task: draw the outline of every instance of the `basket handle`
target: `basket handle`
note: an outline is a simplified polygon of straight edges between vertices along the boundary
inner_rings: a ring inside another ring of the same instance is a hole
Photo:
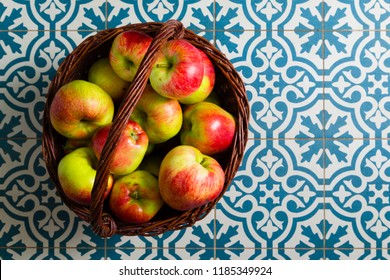
[[[105,187],[109,176],[109,168],[113,159],[113,153],[119,138],[126,126],[128,120],[136,104],[140,98],[145,88],[152,70],[152,67],[156,60],[159,49],[164,44],[170,39],[176,39],[183,38],[185,31],[183,24],[176,20],[169,20],[163,24],[155,35],[141,63],[132,83],[128,89],[115,117],[104,147],[102,151],[92,192],[92,201],[90,207],[90,221],[93,231],[100,236],[105,237],[109,237],[115,233],[117,226],[110,214],[103,211]]]

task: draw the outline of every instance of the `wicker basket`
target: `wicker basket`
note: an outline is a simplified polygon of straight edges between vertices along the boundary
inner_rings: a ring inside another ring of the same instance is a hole
[[[43,154],[49,174],[65,204],[83,220],[91,224],[93,231],[101,237],[107,237],[114,234],[125,235],[157,235],[167,231],[176,230],[191,226],[197,221],[205,217],[211,210],[226,190],[234,176],[242,159],[247,140],[249,111],[249,107],[243,82],[227,58],[205,39],[184,28],[180,21],[171,20],[164,23],[150,23],[134,24],[117,28],[104,30],[85,40],[63,61],[50,85],[44,110],[43,127]],[[223,191],[218,198],[206,205],[184,212],[180,212],[164,206],[152,220],[143,224],[127,224],[120,221],[110,214],[105,204],[103,197],[105,188],[102,182],[106,182],[109,175],[109,167],[116,142],[145,87],[158,50],[166,41],[175,38],[184,38],[206,53],[214,64],[216,73],[215,92],[222,102],[221,106],[235,116],[237,123],[237,130],[232,147],[227,151],[218,155],[217,159],[225,171],[225,183]],[[148,34],[154,38],[147,53],[114,118],[113,125],[99,161],[95,182],[92,192],[92,204],[88,207],[79,205],[68,198],[64,193],[59,182],[57,171],[58,163],[64,155],[63,147],[66,139],[54,130],[50,122],[50,107],[57,90],[63,85],[75,79],[87,79],[88,69],[97,58],[107,56],[114,38],[120,33],[127,30],[136,30]]]

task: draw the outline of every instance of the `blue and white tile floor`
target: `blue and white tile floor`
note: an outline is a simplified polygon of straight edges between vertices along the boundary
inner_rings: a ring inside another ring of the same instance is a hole
[[[2,0],[0,6],[0,259],[390,259],[390,0],[201,0],[116,0],[112,1],[98,0]],[[137,22],[164,21],[172,18],[179,19],[185,26],[211,41],[227,55],[244,79],[251,108],[249,140],[241,167],[225,196],[208,216],[191,228],[154,237],[128,237],[114,236],[105,240],[95,236],[89,227],[65,207],[57,195],[46,171],[41,152],[41,126],[44,103],[49,84],[62,60],[84,39],[100,30]]]

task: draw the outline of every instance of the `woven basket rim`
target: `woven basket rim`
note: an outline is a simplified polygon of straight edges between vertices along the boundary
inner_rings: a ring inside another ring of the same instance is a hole
[[[241,163],[248,138],[249,107],[244,84],[240,76],[225,55],[204,38],[187,29],[178,20],[170,20],[164,23],[158,22],[152,22],[133,24],[101,31],[87,38],[74,49],[61,63],[50,85],[47,93],[43,119],[42,150],[48,173],[64,203],[83,220],[91,224],[93,230],[98,236],[106,237],[116,234],[129,236],[136,235],[148,236],[161,234],[167,231],[177,230],[191,226],[196,222],[202,219],[210,212],[226,191]],[[129,30],[135,30],[149,34],[153,37],[153,41],[118,111],[120,116],[113,120],[113,126],[117,124],[118,132],[123,127],[124,119],[130,115],[146,84],[155,54],[163,43],[174,38],[183,38],[189,41],[195,46],[205,52],[213,63],[216,70],[216,83],[215,91],[217,95],[229,94],[223,97],[224,108],[235,116],[237,123],[237,129],[231,149],[223,154],[219,160],[224,161],[225,183],[222,193],[213,201],[195,209],[182,212],[174,211],[168,207],[163,210],[172,216],[157,216],[149,222],[135,225],[123,223],[110,214],[105,206],[103,197],[104,187],[98,182],[106,182],[109,173],[110,151],[117,135],[110,134],[99,163],[95,185],[92,192],[92,202],[90,207],[79,205],[68,198],[63,191],[58,179],[57,166],[64,153],[62,145],[64,138],[55,131],[50,122],[50,105],[58,89],[68,82],[84,76],[91,63],[85,63],[85,60],[92,61],[106,54],[111,43],[119,33]]]

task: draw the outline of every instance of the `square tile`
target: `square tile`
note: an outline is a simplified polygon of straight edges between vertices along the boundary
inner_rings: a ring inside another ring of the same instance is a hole
[[[27,248],[28,247],[94,247],[99,246],[104,247],[104,240],[94,234],[88,225],[82,221],[68,208],[64,205],[49,177],[42,155],[41,141],[36,139],[0,139],[0,167],[1,172],[0,183],[0,227],[0,243],[4,246]]]
[[[250,138],[323,138],[323,81],[321,76],[322,70],[322,58],[318,57],[316,49],[303,51],[302,47],[305,43],[301,41],[304,37],[311,38],[308,32],[277,31],[271,32],[264,31],[256,32],[249,31],[241,32],[216,32],[216,45],[231,61],[233,65],[241,76],[246,86],[247,94],[251,109],[250,122]],[[317,57],[321,63],[308,67]],[[304,52],[310,52],[310,57]]]
[[[326,99],[330,101],[333,105],[338,107],[336,111],[348,113],[349,125],[354,131],[348,137],[362,138],[383,138],[388,137],[390,121],[390,104],[388,100],[388,95],[390,91],[390,78],[389,71],[390,61],[387,57],[389,52],[390,42],[385,32],[367,31],[354,31],[349,33],[337,32],[345,36],[336,36],[333,32],[325,33],[326,41],[332,42],[332,47],[328,49],[328,56],[324,59],[325,71],[325,87]]]
[[[347,163],[343,162],[335,163],[332,169],[339,170],[331,175],[326,173],[328,178],[326,188],[326,196],[327,220],[334,224],[338,224],[337,231],[332,225],[329,225],[328,236],[333,235],[334,240],[340,239],[338,244],[342,244],[341,236],[346,236],[346,243],[342,247],[357,248],[388,248],[390,237],[390,222],[388,209],[390,204],[389,173],[390,160],[389,147],[387,141],[383,140],[353,140],[360,149],[346,150],[351,159]]]
[[[303,150],[294,149],[296,140],[254,140],[248,142],[247,149],[242,163],[229,188],[218,204],[216,216],[217,224],[217,248],[223,247],[227,250],[234,249],[236,253],[245,248],[281,248],[292,247],[297,248],[304,247],[323,248],[323,237],[310,238],[322,233],[319,225],[323,220],[323,169],[320,165],[322,161],[322,149],[315,155]],[[312,156],[314,160],[306,165],[306,161]],[[311,241],[300,243],[303,237]],[[313,166],[318,165],[317,173]]]
[[[194,258],[209,259],[214,257],[213,249],[215,245],[215,233],[214,224],[215,222],[214,211],[212,211],[201,220],[196,222],[192,227],[188,227],[181,230],[172,231],[168,231],[162,234],[155,236],[125,236],[117,235],[107,238],[107,248],[111,249],[112,258],[118,258],[120,255],[128,253],[128,257],[132,257],[133,251],[139,254],[140,250],[136,250],[141,248],[145,251],[142,253],[143,259],[164,258],[173,258],[173,256],[178,254],[184,259]],[[164,248],[164,250],[156,250],[160,248]],[[180,254],[175,251],[179,250]]]
[[[170,19],[176,19],[182,21],[185,27],[193,31],[200,30],[211,30],[214,25],[214,4],[212,0],[208,0],[200,2],[195,0],[185,1],[157,1],[151,0],[134,3],[137,1],[129,0],[115,0],[108,2],[108,28],[110,28],[130,24],[148,22],[164,22]]]
[[[90,35],[90,32],[46,32],[28,31],[26,32],[5,32],[0,42],[10,43],[0,55],[2,62],[0,66],[0,104],[1,108],[0,117],[0,129],[2,137],[13,138],[31,138],[40,137],[42,132],[42,125],[43,111],[45,103],[45,95],[51,82],[61,62],[85,37]],[[15,41],[11,40],[15,37]]]
[[[384,30],[388,28],[390,21],[390,10],[387,1],[364,0],[360,1],[356,0],[352,1],[343,1],[339,0],[335,1],[331,0],[324,0],[324,10],[325,30],[357,30],[361,29],[372,30]]]

